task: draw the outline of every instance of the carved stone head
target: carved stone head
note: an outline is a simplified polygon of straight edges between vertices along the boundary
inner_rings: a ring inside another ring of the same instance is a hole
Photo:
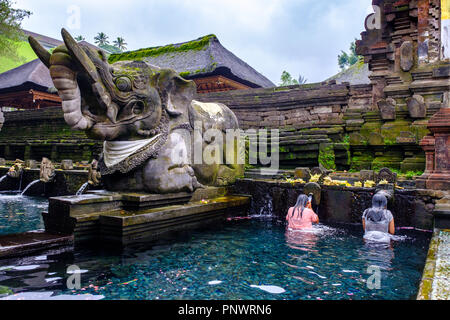
[[[102,50],[97,51],[86,45],[77,43],[64,28],[62,34],[65,44],[56,48],[51,55],[33,37],[29,37],[30,44],[38,56],[49,69],[55,86],[62,101],[65,121],[74,129],[83,130],[92,138],[107,141],[124,141],[146,139],[153,137],[162,131],[164,126],[168,126],[169,118],[173,121],[182,121],[191,100],[196,91],[195,83],[181,78],[175,71],[168,69],[161,69],[141,61],[122,61],[112,64],[108,63],[107,58]]]
[[[12,178],[20,178],[21,175],[24,167],[24,161],[20,160],[21,159],[16,159],[12,167],[11,166],[7,174],[7,175]]]

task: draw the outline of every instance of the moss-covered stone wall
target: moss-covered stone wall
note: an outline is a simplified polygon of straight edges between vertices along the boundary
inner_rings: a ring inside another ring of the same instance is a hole
[[[74,161],[89,161],[98,156],[101,151],[101,143],[87,138],[84,132],[72,130],[64,121],[63,112],[60,107],[54,107],[45,109],[11,112],[5,112],[5,124],[0,133],[0,157],[9,160],[20,159],[24,160],[33,159],[39,161],[45,156],[55,162],[59,162],[65,159],[70,159]]]

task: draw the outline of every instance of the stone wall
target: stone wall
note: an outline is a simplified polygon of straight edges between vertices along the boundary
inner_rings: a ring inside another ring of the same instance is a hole
[[[278,129],[280,137],[279,150],[281,167],[286,168],[323,166],[331,170],[368,169],[378,169],[382,167],[388,167],[405,171],[423,170],[425,162],[424,154],[418,143],[427,132],[427,119],[439,109],[442,98],[439,92],[430,93],[424,97],[427,110],[419,119],[409,111],[405,97],[396,96],[396,100],[392,118],[386,117],[384,113],[372,108],[372,85],[339,84],[332,81],[325,83],[264,89],[239,90],[227,92],[198,95],[197,100],[208,102],[220,102],[229,106],[235,113],[242,129]],[[8,160],[21,159],[33,159],[39,161],[45,156],[56,162],[66,159],[77,161],[89,161],[101,152],[101,143],[87,138],[84,132],[71,130],[65,122],[61,108],[50,108],[41,110],[12,112],[5,113],[6,122],[0,136],[0,156]]]
[[[403,171],[423,171],[425,167],[425,155],[418,143],[428,132],[427,121],[441,106],[443,99],[443,88],[436,86],[438,79],[431,78],[429,84],[434,85],[434,89],[428,91],[423,87],[421,92],[427,92],[420,108],[413,102],[406,104],[411,93],[407,87],[407,94],[399,89],[392,91],[392,108],[387,110],[372,106],[373,85],[361,85],[337,84],[333,82],[309,85],[264,89],[243,90],[224,93],[214,93],[202,95],[197,98],[206,101],[214,101],[226,104],[234,111],[243,129],[280,129],[280,163],[283,168],[289,168],[306,166],[311,167],[321,164],[328,169],[348,170],[375,169],[386,167]],[[426,108],[425,112],[415,112],[421,108]]]
[[[270,214],[283,222],[289,208],[295,205],[297,197],[303,193],[304,184],[293,184],[286,182],[273,180],[239,179],[233,189],[234,193],[252,195],[252,201],[250,211],[250,215]],[[350,223],[361,224],[361,216],[365,209],[371,207],[371,203],[375,188],[365,188],[330,186],[321,185],[321,200],[319,206],[314,208],[322,222]],[[433,230],[433,212],[436,201],[443,197],[445,192],[419,189],[396,190],[392,201],[387,205],[394,215],[396,227],[413,227],[429,230]]]
[[[71,159],[74,161],[89,161],[94,157],[98,155],[101,150],[101,143],[87,138],[84,132],[72,130],[64,121],[63,112],[60,107],[53,107],[44,109],[10,112],[4,112],[5,124],[0,133],[0,158],[4,158],[8,160],[20,159],[24,160],[33,159],[39,161],[45,156],[54,162],[58,162],[64,159]]]

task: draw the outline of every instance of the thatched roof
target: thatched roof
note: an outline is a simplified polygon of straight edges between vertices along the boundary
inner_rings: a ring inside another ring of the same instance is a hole
[[[53,83],[48,68],[38,59],[34,60],[16,68],[0,74],[0,92],[9,92],[33,89],[43,91],[47,91],[49,87],[53,87]]]
[[[64,44],[64,42],[60,40],[53,38],[27,30],[22,30],[27,37],[30,36],[34,37],[44,48],[49,49],[54,48],[56,47]]]
[[[187,79],[201,78],[214,75],[222,75],[253,88],[260,87],[274,87],[275,85],[268,79],[224,47],[221,44],[215,35],[210,35],[191,41],[159,47],[155,47],[126,52],[121,54],[113,54],[108,58],[111,63],[118,61],[131,60],[143,60],[153,65],[163,68],[169,68],[173,69]]]

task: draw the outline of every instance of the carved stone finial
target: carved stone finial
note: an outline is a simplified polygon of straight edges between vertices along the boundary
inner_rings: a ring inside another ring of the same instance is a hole
[[[380,181],[386,180],[389,184],[393,184],[395,185],[397,181],[397,174],[389,169],[387,168],[383,168],[379,170],[376,181],[378,185]]]
[[[382,99],[377,102],[378,107],[380,111],[381,117],[384,120],[395,120],[396,116],[395,110],[396,102],[393,98],[389,98],[385,99]]]
[[[427,109],[423,96],[419,95],[413,95],[413,97],[407,99],[407,105],[410,117],[415,119],[418,118],[425,118],[426,116]]]
[[[410,71],[414,64],[414,49],[412,41],[404,41],[400,47],[400,66],[402,70],[406,72]]]

